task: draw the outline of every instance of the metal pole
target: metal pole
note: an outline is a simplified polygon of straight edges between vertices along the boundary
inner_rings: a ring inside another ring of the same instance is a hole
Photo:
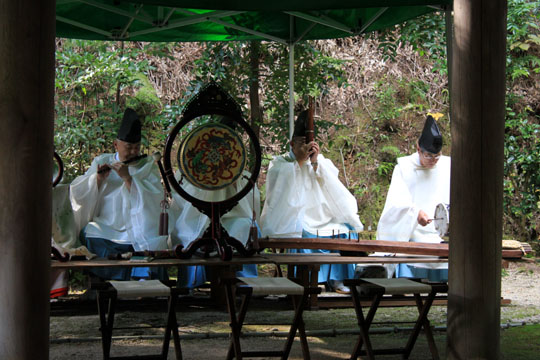
[[[294,95],[294,45],[295,23],[294,16],[290,15],[290,24],[289,43],[288,47],[289,53],[289,138],[291,138],[294,130],[294,108],[295,104]]]
[[[295,105],[294,92],[294,45],[292,42],[289,46],[289,138],[291,138],[294,130],[294,107]]]

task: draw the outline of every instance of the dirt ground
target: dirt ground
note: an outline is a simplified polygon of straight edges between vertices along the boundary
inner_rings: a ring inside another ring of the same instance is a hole
[[[66,360],[81,359],[103,359],[102,354],[97,309],[94,301],[79,299],[66,299],[51,303],[50,339],[50,359]],[[226,357],[229,341],[229,317],[223,306],[216,306],[211,302],[207,293],[199,292],[181,299],[177,312],[183,359],[221,359]],[[118,312],[115,318],[115,328],[121,328],[113,332],[112,356],[151,354],[160,352],[164,321],[165,301],[142,300],[135,307],[133,302],[119,303]],[[348,359],[358,336],[354,308],[332,308],[307,311],[304,315],[312,359]],[[511,262],[508,269],[502,270],[502,298],[511,302],[501,308],[501,324],[511,327],[540,323],[540,263],[533,261]],[[283,334],[288,329],[286,325],[292,318],[288,300],[283,297],[271,297],[262,299],[254,299],[248,312],[242,343],[243,349],[280,349],[285,341]],[[371,335],[375,347],[404,345],[417,312],[414,307],[381,308],[377,313],[373,327],[377,334]],[[445,358],[446,326],[446,306],[434,306],[430,313],[430,319],[435,328],[435,338],[441,358]],[[410,359],[431,359],[425,338],[421,333]],[[297,337],[293,346],[290,359],[303,359]],[[173,345],[171,341],[168,359],[175,359]],[[409,323],[390,324],[386,321],[397,320]],[[383,359],[398,359],[398,356],[384,356]],[[340,296],[333,293],[323,293],[324,296]],[[503,329],[501,337],[503,343],[505,333]]]

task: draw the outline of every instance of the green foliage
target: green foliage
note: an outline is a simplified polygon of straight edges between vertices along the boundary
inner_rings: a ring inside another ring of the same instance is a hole
[[[201,44],[204,48],[201,57],[195,61],[195,77],[188,88],[185,94],[184,102],[189,100],[192,96],[196,94],[202,86],[210,81],[214,81],[224,88],[239,104],[245,114],[249,113],[245,96],[249,91],[249,56],[248,47],[245,42],[210,42]]]
[[[387,123],[396,119],[399,115],[399,111],[398,100],[396,96],[397,90],[388,82],[388,78],[385,77],[375,85],[377,102],[377,110],[374,116],[374,121],[381,121]],[[396,130],[390,125],[389,126],[388,130],[392,132]]]
[[[513,327],[503,330],[501,336],[501,349],[504,349],[501,353],[503,360],[516,359],[533,359],[537,358],[540,351],[540,343],[537,341],[531,341],[531,339],[536,339],[540,338],[540,324],[530,325],[517,327]]]
[[[397,158],[403,155],[397,147],[392,145],[388,145],[382,147],[379,154],[379,157],[381,161],[378,166],[377,171],[378,175],[389,180],[390,180],[394,168],[397,162]]]
[[[536,116],[536,120],[529,117],[526,111],[516,112],[512,109],[512,103],[507,103],[507,109],[505,147],[504,151],[505,155],[504,169],[505,173],[504,188],[504,204],[507,220],[512,226],[512,232],[516,232],[524,239],[533,239],[540,229],[537,222],[540,217],[540,117]]]
[[[508,6],[507,39],[507,82],[509,89],[506,98],[505,140],[504,187],[505,232],[510,233],[524,241],[531,241],[533,247],[540,245],[537,239],[540,232],[540,149],[540,117],[537,111],[531,108],[521,88],[520,82],[533,77],[537,78],[540,71],[540,1],[522,0],[509,0]]]
[[[282,150],[286,148],[289,136],[288,129],[289,87],[288,83],[289,73],[289,55],[287,47],[280,44],[262,42],[260,48],[261,73],[259,80],[260,86],[263,90],[262,105],[266,120],[261,125],[261,136],[267,139],[274,144],[281,144]],[[246,117],[249,113],[246,97],[249,92],[250,74],[249,63],[250,49],[245,43],[237,42],[204,43],[205,49],[200,59],[196,61],[197,73],[195,78],[187,92],[188,97],[193,94],[205,83],[211,80],[216,81],[240,103]],[[330,85],[346,86],[342,62],[325,55],[318,50],[309,42],[304,42],[296,45],[294,49],[295,59],[295,102],[306,104],[308,95],[316,97],[324,96],[328,93]],[[334,125],[332,121],[318,120],[316,126],[320,132],[325,132]]]
[[[55,148],[63,160],[66,169],[64,181],[68,182],[85,171],[96,154],[113,151],[112,146],[125,106],[133,106],[142,116],[147,115],[151,117],[161,109],[161,102],[144,74],[150,67],[147,60],[141,60],[137,58],[140,52],[136,46],[122,46],[114,42],[99,42],[72,40],[61,40],[56,53],[56,71],[55,86],[56,90],[55,113]],[[143,145],[148,146],[148,139],[151,135],[151,129],[143,133]]]
[[[515,80],[521,77],[528,77],[531,71],[538,74],[540,71],[540,61],[538,49],[540,46],[540,1],[522,0],[509,0],[508,4],[507,29],[507,75],[511,80]]]
[[[397,54],[397,49],[401,41],[412,45],[419,55],[431,60],[433,65],[432,70],[443,74],[447,74],[445,23],[445,16],[444,12],[433,12],[397,25],[394,29],[390,28],[379,35],[380,47],[385,53],[387,58],[394,60]]]

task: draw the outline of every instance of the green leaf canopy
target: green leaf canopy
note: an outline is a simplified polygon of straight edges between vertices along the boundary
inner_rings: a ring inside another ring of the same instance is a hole
[[[305,1],[285,0],[256,1],[237,0],[231,1],[211,0],[57,0],[56,11],[56,33],[58,37],[98,40],[122,40],[168,42],[265,40],[289,43],[304,40],[339,38],[383,29],[429,12],[443,9],[451,5],[452,0],[314,0]]]

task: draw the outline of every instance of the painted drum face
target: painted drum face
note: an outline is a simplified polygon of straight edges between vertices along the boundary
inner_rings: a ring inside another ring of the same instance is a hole
[[[450,205],[441,203],[436,206],[434,217],[434,224],[435,228],[438,232],[441,237],[449,235],[449,230],[450,220],[449,215],[450,209]]]
[[[246,162],[246,150],[244,144],[238,134],[231,128],[225,125],[218,123],[208,123],[195,129],[182,141],[177,157],[178,163],[182,173],[190,183],[199,188],[206,190],[216,190],[224,188],[233,183],[242,175]]]

